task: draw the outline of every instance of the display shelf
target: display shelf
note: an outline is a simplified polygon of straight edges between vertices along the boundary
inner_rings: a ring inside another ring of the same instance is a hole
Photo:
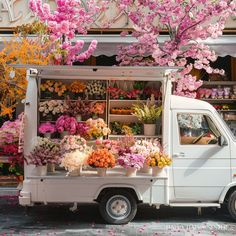
[[[9,163],[8,158],[8,156],[0,156],[0,163]]]
[[[40,98],[40,101],[57,100],[60,101],[66,101],[66,99],[62,99],[52,98]],[[91,102],[89,101],[94,102],[92,101],[96,102],[95,101],[101,102],[99,101],[104,102],[108,101],[105,99],[97,99],[99,100],[92,99],[94,100],[88,99],[80,99],[83,101],[87,101]],[[70,99],[70,101],[76,101],[79,99]]]
[[[159,135],[150,136],[142,135],[133,135],[133,137],[138,138],[160,138],[163,136]],[[108,138],[120,138],[125,136],[123,135],[116,135],[112,134],[108,136],[110,137]]]
[[[236,108],[235,110],[216,110],[219,112],[236,112]]]
[[[217,85],[228,85],[229,86],[236,85],[236,81],[204,81],[203,83],[204,87],[206,84],[206,86]]]
[[[110,104],[112,102],[147,102],[147,98],[146,100],[141,100],[135,99],[137,100],[132,100],[118,99],[111,99],[109,100]],[[156,100],[157,103],[163,102],[160,100]]]
[[[137,117],[131,114],[109,114],[110,117]]]
[[[202,99],[200,100],[205,101],[211,103],[211,102],[216,103],[229,103],[236,102],[236,99]]]

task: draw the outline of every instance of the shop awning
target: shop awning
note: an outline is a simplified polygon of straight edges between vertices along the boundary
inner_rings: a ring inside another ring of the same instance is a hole
[[[98,42],[98,46],[93,55],[96,56],[104,55],[107,56],[112,56],[117,54],[117,49],[118,45],[127,45],[137,41],[136,39],[130,36],[124,37],[119,36],[121,35],[88,35],[84,36],[81,36],[74,40],[81,39],[85,40],[85,48],[88,47],[89,43],[95,38]],[[236,57],[236,35],[224,35],[216,39],[209,39],[204,42],[209,45],[215,51],[217,55],[223,57],[229,55],[235,57]],[[0,35],[0,49],[2,49],[4,45],[4,41],[9,41],[12,37],[12,35]],[[160,43],[163,42],[168,39],[168,36],[161,36],[160,39]],[[32,38],[35,36],[31,36]]]

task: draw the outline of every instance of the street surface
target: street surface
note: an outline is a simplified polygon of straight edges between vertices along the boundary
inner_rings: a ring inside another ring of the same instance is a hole
[[[134,221],[126,225],[117,226],[113,225],[106,225],[101,218],[96,204],[84,205],[79,205],[79,210],[75,214],[69,211],[70,205],[59,205],[35,206],[28,211],[24,208],[18,205],[17,198],[4,197],[0,196],[0,236],[29,235],[45,235],[49,236],[58,235],[74,235],[91,236],[95,235],[106,236],[165,236],[169,235],[178,236],[209,235],[236,235],[236,222],[235,224],[224,209],[212,210],[214,209],[203,209],[201,216],[198,216],[197,209],[191,208],[186,209],[182,208],[161,208],[160,210],[147,206],[140,206]]]

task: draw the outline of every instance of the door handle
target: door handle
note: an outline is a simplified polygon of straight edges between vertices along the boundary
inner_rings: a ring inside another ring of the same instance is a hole
[[[185,153],[181,152],[179,153],[174,153],[173,156],[176,157],[185,157]]]

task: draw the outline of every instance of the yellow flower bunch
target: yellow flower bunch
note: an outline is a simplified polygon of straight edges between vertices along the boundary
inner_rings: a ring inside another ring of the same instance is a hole
[[[151,154],[147,157],[147,165],[152,166],[150,167],[158,166],[159,168],[163,168],[163,167],[171,165],[172,161],[172,160],[168,155],[163,153],[156,152]]]
[[[41,91],[46,92],[44,91],[48,91],[52,93],[54,92],[58,94],[58,96],[62,96],[67,89],[67,86],[61,82],[60,81],[56,82],[51,80],[46,80],[45,82],[40,85]]]
[[[73,82],[70,86],[69,89],[69,90],[74,93],[79,93],[84,92],[85,88],[86,88],[86,84],[82,82],[78,81]]]

